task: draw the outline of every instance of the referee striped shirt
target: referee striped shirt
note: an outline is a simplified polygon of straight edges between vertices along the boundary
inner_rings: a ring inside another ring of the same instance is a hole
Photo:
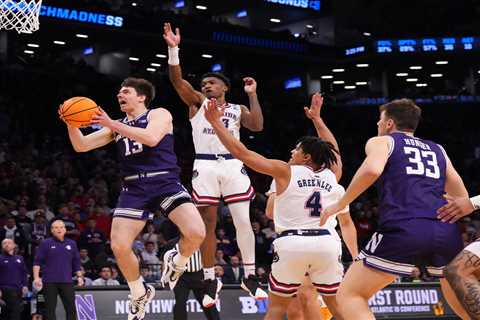
[[[195,251],[189,259],[189,260],[186,266],[187,267],[186,272],[197,272],[201,270],[202,270],[203,266],[202,264],[201,255],[199,250]],[[179,251],[179,247],[178,242],[175,246],[175,248],[178,252]]]

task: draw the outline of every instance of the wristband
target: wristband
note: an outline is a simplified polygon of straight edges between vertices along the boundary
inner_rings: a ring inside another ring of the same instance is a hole
[[[172,48],[170,47],[168,47],[168,64],[171,65],[178,65],[180,64],[179,57],[179,47],[177,46]]]
[[[470,200],[475,210],[476,210],[480,209],[480,195],[477,195],[477,196],[470,198]]]

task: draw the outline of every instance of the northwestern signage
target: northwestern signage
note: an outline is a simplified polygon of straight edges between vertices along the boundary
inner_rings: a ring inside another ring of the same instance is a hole
[[[102,25],[120,28],[122,27],[124,22],[124,18],[120,16],[115,16],[102,13],[80,10],[42,5],[40,12],[40,16],[42,16],[71,21]]]
[[[453,319],[454,315],[443,297],[438,283],[422,283],[418,284],[397,284],[389,286],[375,294],[368,302],[377,319],[426,319],[436,318]],[[98,288],[77,290],[75,303],[77,311],[77,320],[125,320],[129,306],[128,289],[104,290]],[[268,308],[268,300],[256,301],[240,289],[226,289],[221,292],[220,300],[217,306],[222,319],[235,320],[258,320],[263,319]],[[175,304],[174,294],[170,291],[157,289],[154,299],[147,305],[145,320],[163,320],[172,319],[173,308]],[[200,304],[194,299],[189,299],[186,304],[188,315],[188,319],[193,320],[205,319]],[[63,307],[60,303],[57,307],[57,319],[65,319]]]
[[[270,3],[273,3],[286,6],[291,6],[295,7],[308,9],[312,9],[316,11],[320,11],[321,5],[321,4],[320,0],[264,0]]]

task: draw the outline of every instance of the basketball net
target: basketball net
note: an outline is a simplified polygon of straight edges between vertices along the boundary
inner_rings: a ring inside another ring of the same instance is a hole
[[[15,30],[19,33],[31,33],[39,29],[39,16],[42,0],[0,0],[0,30]]]

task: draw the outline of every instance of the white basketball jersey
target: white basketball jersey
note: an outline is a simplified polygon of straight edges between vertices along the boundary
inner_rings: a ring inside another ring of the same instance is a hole
[[[192,135],[196,154],[226,154],[230,153],[223,145],[218,138],[213,128],[205,117],[205,108],[209,99],[205,99],[198,111],[190,120],[192,127]],[[221,119],[225,126],[234,137],[239,140],[240,138],[241,114],[241,106],[234,104],[228,104]]]
[[[345,191],[343,187],[337,182],[335,175],[331,170],[327,169],[315,172],[311,167],[299,165],[293,165],[291,168],[291,178],[288,186],[282,194],[276,195],[274,205],[274,221],[276,232],[292,229],[328,229],[334,234],[337,221],[335,216],[330,217],[325,225],[320,228],[319,219],[322,209],[338,201],[343,195]],[[348,206],[342,212],[348,211]],[[273,188],[269,191],[276,192]]]

